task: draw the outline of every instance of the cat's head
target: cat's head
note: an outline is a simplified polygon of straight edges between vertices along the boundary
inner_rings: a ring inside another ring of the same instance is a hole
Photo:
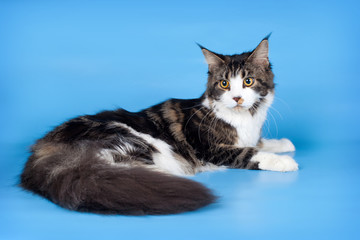
[[[265,37],[253,51],[240,54],[230,55],[224,55],[215,53],[199,45],[201,48],[209,67],[207,89],[204,95],[210,106],[215,107],[227,108],[236,112],[250,111],[251,114],[255,114],[258,108],[264,105],[271,105],[274,93],[274,84],[273,80],[274,76],[271,69],[271,65],[268,58],[268,37]]]

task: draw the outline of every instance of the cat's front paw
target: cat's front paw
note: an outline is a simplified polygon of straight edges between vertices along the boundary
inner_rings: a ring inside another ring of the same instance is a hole
[[[261,151],[278,153],[285,152],[291,152],[295,151],[295,147],[293,143],[288,139],[287,138],[283,138],[281,139],[261,139],[261,143],[260,147]]]
[[[295,161],[294,159],[289,156],[285,155],[279,155],[272,153],[263,152],[259,152],[253,156],[251,160],[251,161],[256,162],[258,162],[258,165],[259,169],[263,170],[276,171],[286,172],[287,171],[297,171],[298,169],[298,165]]]

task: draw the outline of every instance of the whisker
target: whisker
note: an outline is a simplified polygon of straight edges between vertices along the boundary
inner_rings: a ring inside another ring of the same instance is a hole
[[[280,117],[282,121],[284,119],[280,112],[278,110],[271,106],[269,106],[269,109],[272,110],[274,110]]]
[[[208,130],[208,140],[210,143],[210,130],[216,131],[216,125],[220,119],[215,116],[212,121]],[[213,139],[211,140],[216,140],[215,136],[213,134]]]
[[[204,108],[206,107],[202,107],[200,108],[196,111],[195,110],[194,114],[191,115],[189,119],[188,119],[186,124],[185,125],[184,130],[186,130],[186,128],[189,122],[196,113],[200,111]]]
[[[276,130],[276,136],[275,137],[279,136],[278,135],[278,128],[275,117],[273,115],[270,111],[268,112],[270,116],[271,116],[274,122]]]
[[[194,108],[201,106],[203,106],[204,107],[202,103],[196,105],[194,105],[190,107],[184,108],[179,108],[182,110],[186,110]]]
[[[286,105],[288,105],[286,101],[279,97],[280,96],[275,95],[274,98],[275,99],[280,101]]]
[[[208,129],[207,132],[208,132],[207,136],[209,143],[210,141],[210,130],[212,130],[212,126],[214,122],[214,121],[218,118],[214,117],[210,124]],[[213,130],[215,130],[214,128]]]
[[[277,96],[274,96],[274,99],[277,101],[278,100],[282,103],[291,111],[292,111],[292,109],[288,103],[284,100]]]
[[[271,138],[271,134],[269,124],[269,120],[267,119],[266,118],[264,124],[263,129],[267,129],[266,130],[267,133],[264,134],[264,138],[265,137]]]
[[[201,125],[205,118],[211,113],[213,112],[211,111],[209,111],[202,119],[199,125],[198,130],[198,136],[201,143],[200,131],[201,129]]]

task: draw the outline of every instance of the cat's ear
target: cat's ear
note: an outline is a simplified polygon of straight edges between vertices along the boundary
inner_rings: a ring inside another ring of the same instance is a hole
[[[221,56],[221,55],[215,53],[207,49],[199,44],[197,45],[200,47],[209,66],[209,69],[213,67],[219,66],[225,63]]]
[[[268,36],[263,39],[257,47],[253,50],[251,54],[248,58],[247,61],[250,61],[255,64],[265,66],[269,66],[268,51],[269,47],[268,42],[268,38],[270,37],[270,33]]]

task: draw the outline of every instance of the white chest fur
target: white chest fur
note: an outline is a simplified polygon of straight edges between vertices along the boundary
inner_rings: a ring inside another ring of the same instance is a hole
[[[255,147],[258,142],[260,138],[261,130],[262,126],[264,122],[265,118],[263,119],[256,116],[253,117],[249,112],[245,112],[237,115],[235,120],[232,121],[232,125],[236,128],[238,135],[238,140],[236,145],[239,147]]]
[[[221,119],[228,123],[235,128],[238,134],[237,147],[254,147],[259,142],[262,127],[266,118],[268,108],[271,104],[273,100],[273,95],[269,94],[266,98],[264,103],[259,107],[253,117],[249,111],[235,111],[223,105],[219,102],[214,102],[211,107],[214,111],[216,116]],[[203,102],[204,106],[210,107],[208,99]]]

